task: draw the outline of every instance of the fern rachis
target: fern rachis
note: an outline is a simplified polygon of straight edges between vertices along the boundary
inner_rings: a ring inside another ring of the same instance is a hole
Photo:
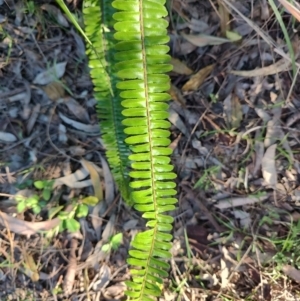
[[[115,47],[117,51],[115,58],[121,62],[116,64],[117,74],[122,80],[117,86],[121,91],[120,95],[123,99],[122,104],[124,108],[122,114],[126,117],[123,122],[125,126],[125,132],[128,136],[125,141],[130,145],[132,153],[129,157],[132,162],[130,175],[133,179],[131,186],[134,190],[132,194],[136,210],[143,212],[143,217],[148,220],[147,225],[150,229],[137,235],[132,242],[133,249],[129,251],[130,257],[127,262],[137,267],[131,271],[133,275],[133,282],[126,283],[131,289],[126,293],[134,300],[151,300],[152,296],[160,296],[161,276],[166,277],[169,266],[164,260],[170,258],[170,241],[173,237],[168,233],[172,228],[173,218],[163,213],[175,209],[174,204],[178,201],[173,197],[176,193],[175,184],[172,180],[177,176],[172,172],[173,167],[170,163],[170,155],[172,151],[169,147],[170,141],[169,122],[165,120],[168,116],[167,112],[169,96],[166,92],[169,88],[169,77],[163,73],[170,71],[168,48],[164,45],[168,40],[166,28],[169,24],[163,19],[167,14],[164,0],[132,0],[124,1],[116,0],[111,4],[120,11],[113,15],[117,22],[114,26],[117,32],[114,36],[118,42]]]

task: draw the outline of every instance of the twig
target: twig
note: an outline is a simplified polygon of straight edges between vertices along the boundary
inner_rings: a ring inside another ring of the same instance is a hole
[[[69,296],[72,292],[74,282],[76,274],[77,264],[76,250],[78,246],[78,241],[76,238],[72,238],[71,241],[70,248],[69,263],[67,271],[65,277],[63,285],[64,293],[67,296]]]

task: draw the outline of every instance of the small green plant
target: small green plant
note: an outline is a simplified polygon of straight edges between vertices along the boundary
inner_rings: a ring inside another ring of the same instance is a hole
[[[31,1],[25,1],[25,4],[24,11],[26,14],[33,15],[35,14],[37,10],[35,2],[30,0]]]
[[[15,198],[15,199],[17,203],[17,211],[20,213],[26,210],[31,209],[35,214],[39,214],[41,211],[42,207],[46,205],[46,203],[50,200],[54,181],[50,181],[46,180],[40,181],[41,180],[33,182],[35,188],[41,191],[41,193],[34,194],[28,197],[23,196],[18,194]],[[25,183],[22,183],[24,188],[31,186],[32,182],[31,180],[30,180]]]
[[[0,23],[0,41],[5,44],[8,45],[8,49],[5,63],[7,64],[9,62],[12,50],[13,43],[13,39],[11,35],[5,30],[4,29]]]
[[[47,235],[51,237],[56,234],[66,230],[70,232],[77,232],[80,228],[80,224],[77,219],[82,218],[87,216],[89,211],[88,206],[94,206],[98,203],[98,199],[93,196],[89,196],[82,199],[77,199],[72,200],[71,204],[68,204],[71,206],[71,210],[65,211],[63,206],[58,206],[54,207],[49,210],[49,220],[56,216],[60,219],[60,224]]]
[[[113,235],[110,239],[108,243],[103,245],[101,249],[103,251],[107,253],[110,253],[113,249],[113,251],[117,250],[120,246],[123,240],[123,235],[122,233],[118,233],[114,235]]]
[[[48,201],[50,200],[53,187],[54,180],[38,180],[33,183],[36,189],[41,190],[42,194],[42,198],[46,201]]]
[[[39,214],[41,210],[41,207],[39,203],[40,199],[40,197],[36,194],[29,197],[25,197],[21,195],[17,195],[15,198],[15,199],[17,202],[17,211],[20,213],[28,209],[32,209],[35,214]]]
[[[220,169],[220,166],[213,166],[206,169],[205,169],[203,174],[195,184],[194,187],[194,189],[199,188],[203,190],[207,190],[213,188],[212,182],[211,179],[214,176],[219,173]]]
[[[49,231],[48,236],[52,237],[56,232],[56,234],[65,230],[72,232],[79,231],[80,225],[77,219],[87,216],[88,212],[88,205],[93,206],[98,203],[98,199],[93,196],[88,196],[82,199],[75,198],[71,202],[69,208],[72,207],[67,211],[63,209],[66,207],[61,205],[52,207],[48,212],[48,218],[51,219],[57,216],[61,221],[58,227],[57,227],[51,231]],[[54,180],[39,180],[33,182],[29,181],[25,184],[29,185],[24,188],[30,187],[33,183],[38,192],[28,197],[18,195],[14,198],[17,202],[17,210],[19,213],[31,209],[35,214],[39,214],[43,208],[51,198],[53,187]]]
[[[299,235],[300,231],[300,220],[296,223],[291,223],[289,227],[289,231],[286,238],[280,238],[274,237],[271,241],[276,247],[278,251],[273,258],[273,261],[277,264],[277,268],[281,269],[283,265],[288,264],[295,266],[298,270],[300,267],[300,239]]]

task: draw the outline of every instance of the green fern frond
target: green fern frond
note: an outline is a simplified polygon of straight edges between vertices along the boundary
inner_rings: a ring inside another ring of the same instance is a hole
[[[165,214],[166,211],[174,210],[177,200],[174,180],[176,176],[170,163],[170,156],[172,151],[169,147],[170,124],[166,119],[169,115],[167,111],[170,97],[166,92],[170,85],[170,79],[165,73],[171,71],[170,58],[167,54],[169,48],[165,45],[169,40],[167,33],[168,22],[162,18],[167,17],[167,11],[164,5],[166,0],[117,0],[112,2],[112,6],[118,10],[112,17],[117,21],[114,26],[116,31],[114,38],[119,41],[115,46],[116,51],[115,58],[118,62],[116,66],[117,74],[122,80],[116,85],[121,91],[120,95],[122,99],[125,132],[128,136],[125,140],[130,146],[132,153],[129,158],[132,162],[132,170],[129,174],[133,180],[130,185],[133,190],[132,194],[135,209],[143,213],[143,217],[148,220],[147,225],[150,229],[137,235],[132,242],[133,249],[129,251],[130,256],[128,263],[136,267],[131,270],[133,281],[127,283],[129,290],[125,293],[133,300],[148,301],[161,294],[162,277],[168,277],[169,264],[165,260],[171,257],[170,251],[172,235],[168,233],[172,228],[173,218]]]
[[[88,38],[92,43],[87,45],[87,54],[89,58],[89,65],[91,69],[91,75],[94,85],[94,95],[97,101],[97,112],[100,119],[100,126],[104,143],[107,150],[106,155],[116,182],[124,199],[130,203],[129,175],[129,163],[128,156],[130,152],[128,147],[124,141],[126,137],[122,123],[122,110],[120,94],[116,87],[117,79],[115,69],[113,28],[114,22],[112,16],[115,10],[111,5],[111,1],[107,0],[85,0],[83,10],[85,25],[85,32]]]

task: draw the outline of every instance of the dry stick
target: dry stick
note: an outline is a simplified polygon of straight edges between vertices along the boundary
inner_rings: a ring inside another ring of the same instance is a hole
[[[89,280],[88,274],[88,270],[86,267],[83,272],[84,278],[84,287],[86,291],[87,301],[91,301],[91,298],[88,285],[88,278]]]
[[[5,193],[0,193],[0,196],[11,198],[11,197],[15,197],[16,195],[7,194]]]
[[[269,66],[260,68],[259,69],[249,70],[243,71],[245,70],[235,70],[229,71],[229,73],[235,75],[245,77],[251,77],[266,76],[276,74],[283,72],[288,71],[292,69],[292,65],[290,61],[288,61],[284,58],[282,58],[275,63]]]
[[[78,240],[75,238],[71,238],[69,261],[68,269],[67,270],[64,281],[63,286],[64,290],[64,294],[67,296],[69,296],[72,292],[73,287],[76,274],[77,264],[76,250],[78,246]]]

